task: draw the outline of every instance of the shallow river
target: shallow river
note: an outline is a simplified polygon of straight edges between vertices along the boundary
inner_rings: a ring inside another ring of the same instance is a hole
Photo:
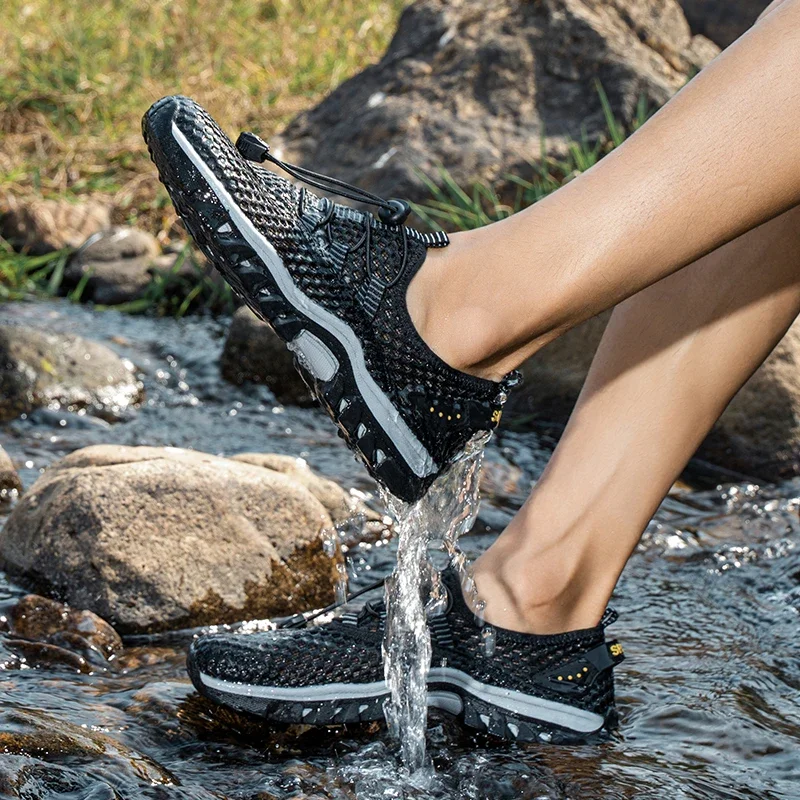
[[[427,743],[436,771],[410,782],[400,773],[397,746],[379,725],[331,729],[281,729],[218,713],[196,696],[182,669],[189,633],[129,644],[129,668],[121,673],[76,674],[64,668],[0,670],[0,797],[38,799],[175,798],[265,800],[276,798],[467,798],[499,800],[506,798],[653,798],[800,798],[800,481],[775,487],[707,482],[675,490],[660,510],[623,577],[613,603],[622,614],[612,633],[624,643],[628,659],[616,672],[621,729],[600,746],[515,745],[464,732],[444,715],[431,713]],[[0,318],[79,333],[105,342],[139,367],[148,397],[143,407],[115,424],[59,411],[41,411],[0,428],[0,443],[19,464],[27,487],[48,464],[78,447],[100,442],[182,446],[224,455],[255,449],[305,457],[314,468],[348,486],[368,492],[374,488],[319,412],[278,407],[265,387],[235,388],[220,381],[217,366],[224,328],[206,320],[151,320],[57,304],[0,304]],[[470,555],[478,554],[516,509],[547,458],[550,443],[543,434],[506,432],[491,443],[486,456],[495,479],[473,533],[461,540]],[[390,571],[393,545],[355,547],[349,554],[352,587]],[[0,607],[8,607],[23,591],[0,575]]]

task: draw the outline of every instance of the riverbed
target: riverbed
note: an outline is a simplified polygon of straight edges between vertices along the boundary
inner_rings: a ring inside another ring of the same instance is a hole
[[[427,747],[435,769],[410,781],[401,772],[397,745],[379,724],[324,729],[271,726],[217,711],[196,695],[183,670],[184,653],[192,631],[128,641],[124,669],[81,674],[60,666],[11,670],[13,659],[0,663],[0,797],[84,800],[163,798],[270,800],[274,798],[445,798],[459,800],[641,798],[650,800],[800,798],[800,480],[774,486],[735,481],[703,466],[675,488],[658,513],[622,578],[612,604],[621,614],[611,633],[623,642],[628,659],[616,670],[620,729],[601,744],[587,746],[520,745],[466,732],[444,714],[430,713]],[[0,428],[0,443],[18,464],[26,488],[49,465],[76,448],[99,443],[187,447],[222,455],[255,450],[303,456],[315,470],[369,496],[375,489],[320,411],[279,406],[266,387],[229,385],[219,377],[218,362],[227,322],[201,318],[155,320],[58,302],[0,305],[0,318],[100,340],[137,366],[147,399],[116,422],[56,409],[40,410]],[[483,550],[516,510],[547,459],[553,442],[546,428],[534,432],[504,431],[489,444],[486,457],[493,477],[476,526],[461,544],[471,557]],[[357,587],[391,571],[394,546],[383,543],[353,547],[348,554],[352,587]],[[0,611],[25,592],[0,575]],[[7,650],[0,634],[0,662]]]

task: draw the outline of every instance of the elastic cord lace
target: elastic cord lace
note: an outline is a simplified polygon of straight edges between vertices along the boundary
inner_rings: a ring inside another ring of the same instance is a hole
[[[280,629],[300,628],[304,627],[310,622],[322,616],[332,612],[349,603],[359,597],[384,585],[386,579],[383,578],[367,586],[350,594],[342,601],[333,603],[326,607],[309,615],[297,614],[277,624],[276,627]]]
[[[405,201],[397,199],[386,199],[343,181],[300,166],[287,163],[271,154],[268,144],[251,132],[242,132],[236,141],[236,147],[245,159],[258,163],[268,161],[278,166],[290,175],[307,184],[323,191],[330,192],[357,202],[375,206],[380,209],[379,218],[387,225],[402,225],[410,214],[410,206]]]

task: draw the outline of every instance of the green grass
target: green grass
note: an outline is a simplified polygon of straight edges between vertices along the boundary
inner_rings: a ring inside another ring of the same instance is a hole
[[[126,303],[113,306],[116,310],[134,314],[144,313],[162,316],[182,317],[191,312],[232,313],[235,306],[231,288],[208,271],[208,267],[188,243],[182,250],[173,266],[166,270],[154,270],[152,279],[140,297]],[[65,267],[73,251],[66,249],[43,255],[35,256],[15,252],[4,240],[0,239],[0,302],[65,295],[71,302],[80,302],[91,277],[91,272],[85,273],[78,284],[68,292],[62,292]],[[96,309],[103,310],[106,306],[96,305]]]
[[[57,294],[60,288],[67,260],[70,254],[70,250],[62,250],[40,256],[31,256],[15,252],[8,243],[0,238],[0,301],[18,300],[31,296],[51,296]]]
[[[44,0],[5,0],[0,28],[0,195],[74,196],[101,195],[114,202],[118,222],[138,220],[153,231],[168,231],[175,219],[147,158],[139,130],[141,114],[161,95],[179,92],[196,97],[230,131],[253,127],[269,136],[297,113],[318,101],[340,82],[379,58],[387,45],[405,0]]]
[[[4,0],[0,32],[0,212],[4,197],[98,197],[112,204],[114,222],[139,224],[165,241],[176,236],[176,216],[150,162],[140,135],[140,117],[154,100],[171,93],[190,94],[209,109],[228,131],[254,128],[267,136],[384,53],[406,0]],[[232,305],[230,293],[208,277],[193,252],[185,252],[196,273],[189,278],[179,267],[156,276],[142,298],[124,306],[127,311],[182,315],[194,309],[228,310]],[[0,301],[59,294],[68,253],[64,251],[39,257],[17,254],[0,239]],[[85,282],[69,294],[76,301],[85,289]]]

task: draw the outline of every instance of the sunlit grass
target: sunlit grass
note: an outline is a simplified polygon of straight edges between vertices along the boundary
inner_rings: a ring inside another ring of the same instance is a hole
[[[235,305],[231,288],[209,271],[209,266],[187,242],[173,266],[164,270],[154,269],[152,279],[140,296],[126,303],[113,306],[116,310],[136,314],[181,317],[191,312],[232,313]],[[92,273],[87,271],[75,287],[67,292],[62,292],[65,269],[72,250],[66,249],[38,256],[15,252],[4,240],[0,238],[0,302],[64,295],[72,302],[81,302]],[[96,305],[99,311],[105,306]]]
[[[98,194],[112,197],[119,221],[142,218],[150,229],[166,229],[174,218],[148,159],[139,133],[141,115],[154,100],[170,92],[193,95],[231,132],[254,126],[268,135],[384,52],[406,0],[88,0],[4,0],[0,32],[0,194],[56,196]]]

